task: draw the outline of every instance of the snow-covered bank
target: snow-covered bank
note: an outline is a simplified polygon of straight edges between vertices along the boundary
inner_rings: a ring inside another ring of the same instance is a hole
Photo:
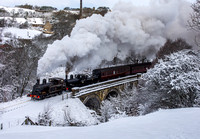
[[[200,135],[200,108],[184,108],[186,109],[163,110],[144,116],[134,117],[130,117],[116,120],[106,123],[95,126],[85,127],[51,127],[29,126],[22,126],[9,129],[1,131],[0,134],[1,139],[11,139],[13,138],[18,139],[36,139],[34,138],[41,139],[45,139],[43,138],[52,139],[56,138],[59,139],[102,139],[123,139],[121,138],[128,139],[199,139]]]
[[[59,96],[48,98],[44,100],[38,101],[30,101],[30,98],[24,97],[20,98],[10,102],[4,103],[0,103],[0,124],[2,123],[3,124],[3,128],[6,129],[18,126],[19,125],[24,122],[26,116],[29,116],[31,120],[36,121],[37,121],[38,115],[45,111],[43,110],[48,107],[51,111],[51,112],[50,116],[54,126],[68,124],[68,120],[70,120],[70,122],[75,124],[78,123],[81,125],[93,125],[98,123],[98,120],[94,117],[91,114],[90,110],[87,109],[79,99],[66,99],[62,102],[62,97],[60,94]],[[67,120],[64,118],[68,118]]]

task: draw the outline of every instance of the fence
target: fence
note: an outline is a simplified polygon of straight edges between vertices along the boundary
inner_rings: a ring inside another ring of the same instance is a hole
[[[3,122],[0,121],[0,130],[2,130],[12,128],[18,126],[20,126],[25,122],[26,118],[25,116],[24,118],[16,119],[11,120]],[[36,118],[31,118],[32,120],[36,120]]]

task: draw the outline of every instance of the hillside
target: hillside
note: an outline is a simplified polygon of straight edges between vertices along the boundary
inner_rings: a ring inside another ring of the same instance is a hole
[[[59,33],[55,28],[55,26],[61,22],[58,16],[59,15],[60,15],[65,18],[62,22],[74,22],[71,24],[74,24],[76,20],[72,21],[68,20],[69,16],[76,16],[80,13],[77,11],[64,11],[62,12],[57,10],[49,11],[42,11],[28,9],[15,7],[13,8],[0,6],[0,23],[2,40],[1,44],[10,43],[9,39],[12,40],[13,38],[18,39],[32,39],[42,33],[48,34],[52,34],[57,35],[55,34]],[[49,30],[53,33],[49,33],[45,30],[48,29],[44,26],[48,23],[52,26]],[[8,31],[3,31],[6,30],[12,30],[13,27],[18,28],[20,29],[16,32]],[[21,36],[19,33],[25,29],[29,29],[29,31],[22,33],[26,36]],[[33,35],[35,36],[30,36],[30,34],[35,31],[39,31],[40,33]],[[69,35],[72,28],[74,26],[70,27],[68,23],[68,28],[71,28],[65,35]],[[62,29],[67,30],[65,28],[66,26]]]
[[[7,129],[0,132],[1,139],[8,139],[12,138],[19,139],[33,139],[37,138],[41,139],[45,138],[52,139],[56,138],[63,139],[67,138],[74,139],[82,138],[85,139],[103,139],[101,138],[110,139],[121,139],[122,137],[126,139],[131,139],[135,138],[140,139],[183,139],[199,139],[200,134],[199,129],[200,131],[200,122],[199,118],[200,114],[200,108],[183,108],[185,109],[164,110],[160,110],[156,112],[143,116],[135,117],[129,117],[111,121],[109,122],[94,126],[82,127],[52,127],[30,126],[18,126]],[[81,111],[77,109],[73,109],[76,114],[80,113]]]
[[[62,39],[65,36],[70,36],[72,30],[75,25],[77,20],[79,20],[79,9],[67,8],[63,10],[58,10],[51,7],[45,6],[34,8],[30,6],[24,5],[25,6],[13,7],[6,7],[0,6],[0,59],[1,57],[0,66],[0,102],[5,102],[11,100],[28,93],[34,84],[37,77],[36,70],[37,70],[38,60],[42,57],[50,43],[51,45],[54,41]],[[90,16],[95,13],[96,14],[105,14],[105,11],[101,8],[97,9],[85,8],[83,10],[83,18]],[[106,8],[106,13],[108,10]]]

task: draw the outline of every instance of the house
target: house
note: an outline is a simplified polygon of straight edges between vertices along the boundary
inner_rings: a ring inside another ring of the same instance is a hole
[[[44,27],[44,23],[43,18],[28,18],[28,23],[32,25],[34,27]]]
[[[51,30],[52,28],[52,24],[48,21],[47,21],[44,26],[43,29],[43,33],[48,34],[52,34],[55,33]]]

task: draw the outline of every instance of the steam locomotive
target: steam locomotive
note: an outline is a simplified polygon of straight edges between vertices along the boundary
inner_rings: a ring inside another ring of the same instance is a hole
[[[48,84],[44,78],[42,84],[40,84],[40,80],[38,79],[36,84],[33,87],[33,89],[31,93],[26,96],[33,98],[31,99],[44,99],[44,98],[52,96],[58,94],[62,94],[63,89],[64,91],[65,82],[64,84],[64,79],[60,78],[50,78]]]
[[[78,74],[74,76],[72,75],[70,75],[69,79],[67,75],[66,74],[66,79],[58,78],[50,78],[48,83],[47,84],[46,79],[43,79],[43,83],[41,85],[39,80],[37,80],[37,82],[33,87],[31,94],[28,94],[28,97],[30,97],[34,99],[43,99],[50,96],[63,93],[61,92],[64,91],[71,91],[73,87],[79,87],[87,85],[94,83],[100,82],[116,78],[122,77],[139,73],[145,73],[150,66],[151,66],[151,62],[148,62],[144,63],[139,63],[126,65],[120,66],[110,67],[108,68],[96,69],[92,71],[92,75],[90,77],[84,74]]]

